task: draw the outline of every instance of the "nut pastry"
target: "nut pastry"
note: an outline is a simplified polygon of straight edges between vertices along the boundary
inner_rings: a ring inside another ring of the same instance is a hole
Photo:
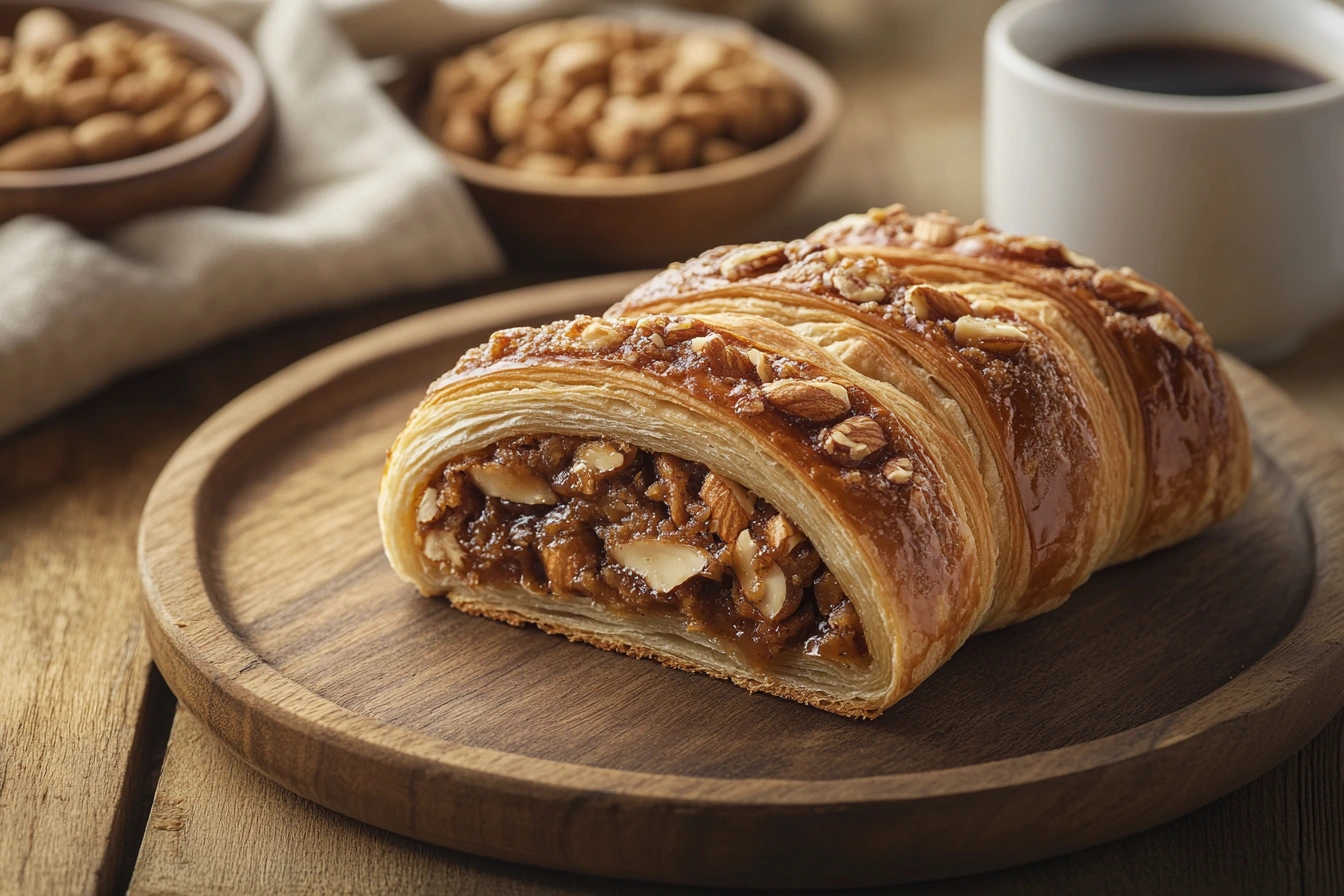
[[[378,505],[385,547],[395,571],[428,595],[445,595],[460,609],[718,677],[848,716],[873,718],[912,690],[974,633],[1032,617],[1060,605],[1094,570],[1180,540],[1237,509],[1250,483],[1250,448],[1241,408],[1202,329],[1172,296],[1126,270],[1108,271],[1048,240],[1012,237],[941,215],[915,218],[894,207],[828,224],[805,241],[718,248],[657,275],[601,317],[498,332],[433,384],[390,450]]]

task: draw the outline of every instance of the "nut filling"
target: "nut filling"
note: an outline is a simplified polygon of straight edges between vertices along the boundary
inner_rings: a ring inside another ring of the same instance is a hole
[[[612,609],[641,614],[681,614],[689,631],[706,633],[738,648],[747,660],[762,668],[786,648],[862,665],[868,657],[857,613],[809,541],[778,511],[737,484],[698,465],[666,454],[643,451],[625,443],[557,435],[513,437],[452,461],[426,489],[419,504],[417,542],[428,559],[452,569],[472,586],[518,583],[534,593],[587,598]]]

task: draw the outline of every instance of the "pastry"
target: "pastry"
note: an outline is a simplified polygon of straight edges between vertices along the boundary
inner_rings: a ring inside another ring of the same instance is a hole
[[[874,718],[918,685],[972,635],[1056,608],[1095,570],[1181,540],[1237,509],[1250,483],[1250,447],[1242,410],[1205,333],[1173,296],[1125,269],[1111,272],[1047,239],[1013,237],[942,215],[912,217],[898,206],[828,224],[806,240],[719,248],[660,273],[601,317],[498,332],[433,384],[390,450],[378,505],[385,547],[395,571],[426,594],[445,595],[460,609],[715,676],[845,715]]]

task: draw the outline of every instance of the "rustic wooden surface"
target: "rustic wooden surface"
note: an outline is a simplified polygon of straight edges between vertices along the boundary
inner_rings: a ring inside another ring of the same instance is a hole
[[[1241,512],[1185,544],[1096,575],[1065,607],[1028,624],[971,640],[937,675],[875,722],[857,723],[717,682],[454,612],[444,601],[425,601],[386,566],[373,505],[386,448],[443,364],[503,326],[603,310],[646,276],[619,274],[532,287],[419,315],[319,354],[239,399],[191,437],[160,476],[144,512],[140,556],[148,594],[146,623],[156,662],[181,703],[254,766],[299,794],[383,828],[435,843],[574,871],[686,883],[782,885],[883,884],[1017,864],[1112,839],[1176,817],[1254,778],[1313,738],[1344,701],[1344,450],[1256,372],[1228,360],[1255,439],[1258,474]],[[831,840],[829,863],[795,847],[822,824]]]
[[[668,888],[634,887],[474,858],[376,831],[293,796],[245,767],[187,713],[177,713],[150,822],[135,798],[152,792],[171,700],[154,680],[136,610],[140,592],[133,547],[140,508],[159,469],[182,440],[228,398],[315,349],[373,326],[461,296],[495,291],[501,283],[482,283],[465,290],[402,299],[271,328],[122,383],[0,443],[0,893],[120,892],[130,875],[134,892],[296,893],[411,892],[508,893],[669,892]],[[793,236],[843,212],[896,200],[973,217],[979,210],[979,36],[993,0],[842,1],[796,9],[771,29],[820,58],[843,84],[848,110],[837,136],[796,199],[760,225],[758,236]],[[911,893],[1336,893],[1344,890],[1344,714],[1294,757],[1232,795],[1158,829],[1106,846],[1015,870],[904,890]],[[1344,441],[1344,321],[1323,329],[1293,358],[1266,372]]]

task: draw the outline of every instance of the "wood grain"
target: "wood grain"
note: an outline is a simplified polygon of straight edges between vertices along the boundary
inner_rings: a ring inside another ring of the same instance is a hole
[[[1256,374],[1232,365],[1257,444],[1257,479],[1240,513],[1184,545],[1097,575],[1061,611],[969,642],[933,679],[875,723],[859,724],[709,680],[456,613],[398,581],[385,564],[372,504],[386,449],[424,389],[454,357],[503,325],[602,308],[641,277],[617,275],[534,288],[420,315],[314,356],[239,399],[192,436],[169,464],[147,503],[141,543],[150,636],[156,659],[180,698],[249,762],[301,795],[391,830],[476,852],[573,870],[687,883],[797,885],[885,883],[1009,865],[1118,837],[1186,812],[1263,772],[1314,736],[1344,700],[1344,453]],[[834,839],[827,863],[792,846],[820,823]]]
[[[125,558],[133,543],[132,526],[157,468],[165,461],[172,445],[141,446],[126,438],[123,421],[103,413],[78,430],[51,425],[5,444],[0,450],[0,567],[5,579],[0,595],[0,854],[0,892],[109,892],[126,869],[125,839],[137,834],[120,811],[149,796],[141,790],[148,761],[147,722],[171,710],[172,700],[162,685],[151,688],[149,653],[132,596],[139,585]]]
[[[177,444],[222,403],[267,374],[334,340],[463,294],[456,292],[307,318],[247,336],[133,379],[0,443],[0,872],[0,892],[85,892],[98,889],[114,816],[103,806],[123,789],[134,739],[123,733],[116,689],[143,690],[149,685],[124,669],[144,662],[144,647],[126,642],[140,591],[134,556],[134,528],[153,477]],[[798,193],[758,226],[761,238],[789,238],[854,208],[900,200],[919,210],[944,206],[968,219],[979,214],[979,36],[996,0],[959,0],[953,13],[942,0],[847,0],[833,3],[793,3],[768,24],[773,33],[820,59],[842,84],[847,100],[841,127]],[[162,823],[147,830],[133,891],[167,893],[465,893],[704,892],[625,884],[482,859],[384,833],[301,799],[249,769],[184,711],[179,711],[157,800]],[[901,893],[971,894],[1097,893],[1324,894],[1344,892],[1344,782],[1341,778],[1343,716],[1338,718],[1302,752],[1226,798],[1166,825],[1122,841],[1005,872],[900,889]],[[1266,373],[1344,440],[1343,322],[1322,329],[1296,356]],[[798,848],[823,849],[826,842],[810,840]]]
[[[595,878],[516,865],[437,847],[374,828],[302,799],[253,771],[186,710],[177,714],[155,806],[130,887],[131,896],[163,896],[185,892],[207,894],[285,893],[297,896],[368,893],[540,896],[544,894],[630,894],[634,896],[695,896],[705,889]],[[1059,858],[994,873],[882,890],[903,896],[1038,896],[1045,893],[1084,893],[1094,896],[1192,894],[1266,896],[1338,893],[1344,886],[1344,864],[1337,839],[1344,824],[1340,801],[1328,798],[1344,789],[1339,760],[1344,722],[1337,719],[1302,753],[1246,787],[1202,809],[1142,834]],[[820,831],[799,849],[824,851],[827,840]]]
[[[144,501],[156,476],[179,443],[215,409],[243,389],[323,345],[456,296],[461,292],[416,297],[271,328],[266,333],[225,343],[186,362],[131,379],[78,406],[0,442],[0,893],[117,893],[129,877],[148,808],[139,805],[153,794],[155,768],[171,722],[173,698],[153,672],[139,613],[140,581],[135,565],[135,535]]]

